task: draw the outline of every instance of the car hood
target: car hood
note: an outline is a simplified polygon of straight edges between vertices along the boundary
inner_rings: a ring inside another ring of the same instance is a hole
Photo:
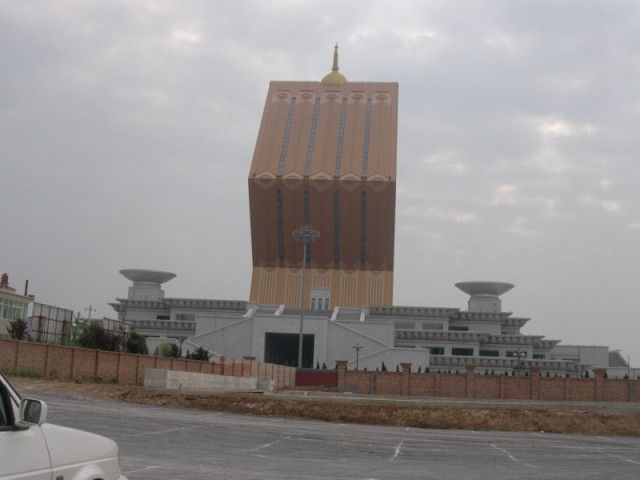
[[[113,458],[118,456],[118,448],[115,442],[105,437],[87,432],[52,424],[44,423],[41,428],[46,440],[53,468],[60,466],[83,462],[88,462]]]

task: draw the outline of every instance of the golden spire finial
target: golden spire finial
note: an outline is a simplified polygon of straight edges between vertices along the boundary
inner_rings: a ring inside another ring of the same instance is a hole
[[[332,71],[323,78],[321,83],[328,85],[338,86],[343,84],[347,82],[346,77],[339,72],[338,61],[338,44],[336,43],[334,48],[334,52],[333,61]]]

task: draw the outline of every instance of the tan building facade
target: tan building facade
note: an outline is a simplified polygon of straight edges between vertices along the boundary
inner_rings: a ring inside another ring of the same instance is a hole
[[[308,249],[304,301],[306,308],[328,309],[336,306],[391,305],[393,297],[393,268],[394,252],[398,83],[368,82],[349,82],[338,71],[336,51],[333,70],[320,82],[273,81],[270,85],[249,176],[249,186],[253,263],[250,299],[261,304],[284,304],[297,307],[300,295],[303,247],[293,239],[292,232],[305,224],[320,232],[320,236]]]

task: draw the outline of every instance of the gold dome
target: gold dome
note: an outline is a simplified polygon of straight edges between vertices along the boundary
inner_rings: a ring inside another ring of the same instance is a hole
[[[348,82],[347,81],[346,77],[339,72],[338,65],[338,45],[336,44],[334,48],[334,52],[333,63],[332,71],[323,77],[321,83],[327,85],[333,85],[338,86]]]

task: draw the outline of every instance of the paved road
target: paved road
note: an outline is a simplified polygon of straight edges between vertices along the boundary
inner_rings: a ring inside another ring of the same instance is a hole
[[[640,438],[574,436],[537,433],[480,432],[369,426],[235,415],[224,413],[145,406],[71,396],[49,391],[44,386],[23,386],[24,392],[48,401],[50,422],[91,431],[115,439],[120,445],[122,468],[130,480],[186,479],[274,479],[386,479],[606,479],[640,479]]]

